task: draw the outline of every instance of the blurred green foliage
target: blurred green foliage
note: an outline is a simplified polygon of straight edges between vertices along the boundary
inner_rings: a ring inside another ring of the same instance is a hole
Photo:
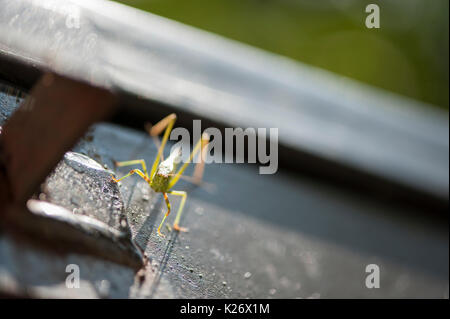
[[[383,1],[367,0],[175,0],[120,0],[119,2],[203,29],[337,73],[357,80],[448,109],[449,104],[449,0],[387,0]],[[376,3],[380,6],[381,29],[366,29],[365,24],[365,7],[370,3]]]

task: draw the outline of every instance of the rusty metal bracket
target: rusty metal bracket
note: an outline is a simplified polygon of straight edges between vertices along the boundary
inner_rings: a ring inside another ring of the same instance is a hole
[[[51,73],[45,73],[32,90],[30,95],[13,115],[6,124],[0,137],[1,162],[2,172],[5,176],[0,183],[7,184],[0,189],[8,189],[7,193],[11,196],[10,200],[2,198],[8,202],[23,203],[35,192],[39,185],[60,160],[65,152],[71,148],[87,129],[90,125],[111,115],[115,109],[116,99],[114,95],[106,90],[95,87]],[[4,206],[4,201],[0,206]]]
[[[65,154],[80,138],[91,124],[106,119],[114,113],[117,103],[115,94],[101,88],[96,87],[52,73],[45,73],[33,88],[30,94],[6,123],[0,136],[0,225],[2,229],[9,232],[16,237],[31,239],[33,243],[43,244],[59,251],[81,252],[90,254],[131,266],[137,270],[142,264],[142,255],[131,239],[129,232],[125,229],[117,230],[87,217],[79,218],[63,208],[35,200],[32,206],[26,202],[38,191],[40,186]]]

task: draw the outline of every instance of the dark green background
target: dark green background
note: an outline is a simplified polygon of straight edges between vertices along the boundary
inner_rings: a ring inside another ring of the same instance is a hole
[[[206,30],[273,52],[359,80],[363,82],[448,109],[449,105],[449,41],[449,0],[396,0],[382,1],[340,0],[147,0],[121,0],[120,2]],[[380,6],[381,29],[367,29],[364,22],[367,15],[364,8],[372,2]]]

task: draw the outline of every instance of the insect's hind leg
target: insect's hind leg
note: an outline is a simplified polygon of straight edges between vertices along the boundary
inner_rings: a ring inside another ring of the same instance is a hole
[[[170,189],[177,183],[184,171],[193,159],[196,154],[201,150],[200,159],[200,163],[197,163],[194,172],[193,178],[196,185],[200,184],[203,175],[204,167],[204,158],[205,160],[207,146],[209,142],[209,135],[205,132],[204,132],[191,153],[188,161],[183,164],[180,169],[176,172],[174,177],[170,180],[168,188]]]
[[[180,196],[182,197],[173,226],[174,229],[178,231],[185,232],[189,229],[182,227],[179,226],[179,222],[181,217],[187,196],[187,193],[183,191],[170,191],[169,194]]]
[[[160,134],[165,127],[165,131],[160,145],[155,159],[151,169],[150,178],[153,178],[154,173],[155,173],[163,153],[164,148],[177,117],[176,118],[176,114],[172,113],[160,121],[155,125],[149,128],[149,134],[152,136],[156,136]]]
[[[205,133],[202,136],[201,141],[200,158],[200,162],[196,163],[192,177],[193,181],[196,185],[200,185],[201,184],[204,172],[206,153],[207,155],[207,150],[209,142],[209,135]]]

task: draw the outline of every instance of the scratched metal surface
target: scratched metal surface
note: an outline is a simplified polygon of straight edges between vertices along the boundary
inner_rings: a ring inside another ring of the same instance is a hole
[[[165,209],[162,197],[153,193],[144,181],[137,178],[124,179],[121,190],[128,211],[130,223],[138,243],[158,266],[160,276],[168,281],[174,296],[181,297],[333,297],[411,297],[428,296],[443,297],[448,289],[448,234],[445,230],[437,231],[430,225],[405,218],[392,218],[395,209],[353,196],[338,189],[307,180],[297,179],[284,172],[271,176],[259,175],[256,167],[233,164],[213,164],[207,166],[205,180],[215,185],[214,190],[209,192],[200,188],[192,188],[184,181],[176,189],[190,189],[182,223],[191,230],[186,234],[171,233],[167,241],[156,236],[155,231]],[[99,154],[102,162],[110,164],[111,159],[122,160],[137,158],[153,159],[156,149],[145,134],[102,123],[95,128],[92,144],[85,145],[77,151]],[[371,290],[364,287],[365,265],[376,262],[383,270],[383,289]],[[158,295],[157,281],[149,286],[149,297]],[[122,169],[116,173],[122,176],[128,170]],[[179,200],[172,198],[173,204],[176,208]]]
[[[288,59],[261,51],[169,20],[108,1],[44,1],[0,0],[0,53],[25,65],[52,70],[99,85],[140,97],[141,101],[161,103],[197,117],[211,119],[231,127],[280,127],[280,146],[302,152],[412,189],[448,203],[449,168],[448,112],[437,110],[428,105],[368,87]],[[150,113],[158,109],[144,103],[138,106],[131,102],[126,107],[146,109]],[[0,69],[12,78],[26,80],[27,76]],[[314,163],[304,161],[301,167],[313,167]],[[358,183],[368,183],[366,178]]]
[[[448,229],[413,217],[413,210],[398,215],[398,209],[307,178],[300,178],[283,171],[271,176],[258,175],[256,166],[229,164],[211,164],[206,167],[205,181],[215,186],[207,189],[196,188],[183,181],[175,188],[189,191],[182,224],[191,230],[187,233],[178,234],[164,229],[167,239],[158,238],[154,232],[166,208],[160,194],[154,194],[144,182],[135,177],[124,180],[120,188],[121,195],[135,241],[150,257],[152,266],[146,269],[146,278],[140,287],[128,268],[83,255],[72,254],[63,258],[18,245],[13,241],[2,236],[0,242],[0,287],[23,292],[20,284],[27,283],[28,293],[34,297],[123,297],[165,298],[180,297],[206,298],[215,297],[285,298],[386,297],[448,297]],[[88,130],[89,138],[82,139],[74,150],[88,156],[111,169],[113,160],[144,158],[150,163],[154,157],[156,148],[145,133],[111,124],[101,123]],[[64,287],[66,263],[79,263],[83,286],[77,292]],[[367,289],[365,285],[365,266],[371,263],[379,264],[381,271],[381,289]],[[9,115],[17,105],[16,99],[1,92],[0,97],[0,109]],[[67,191],[67,198],[81,196],[74,191]],[[124,167],[115,172],[120,176],[127,172]],[[37,263],[35,271],[28,271],[33,263]],[[172,198],[172,205],[178,206],[178,199]],[[69,178],[59,183],[72,183]],[[107,281],[107,289],[101,285]]]

